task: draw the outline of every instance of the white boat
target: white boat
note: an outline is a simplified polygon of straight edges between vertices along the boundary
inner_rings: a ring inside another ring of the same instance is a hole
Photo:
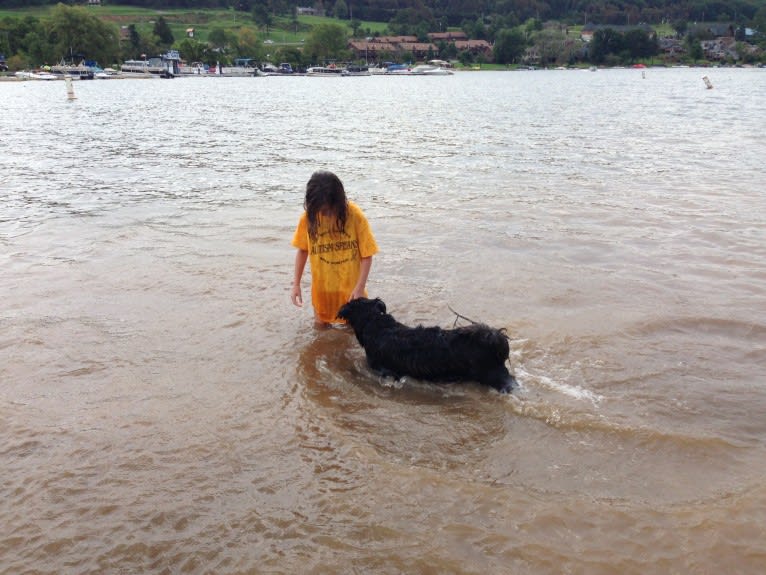
[[[263,63],[260,67],[255,69],[253,75],[258,77],[267,76],[294,76],[296,77],[306,75],[292,67],[291,63],[282,63],[277,66],[270,63]]]
[[[143,60],[127,60],[122,64],[121,69],[122,74],[126,77],[153,77],[172,78],[180,73],[180,65],[181,59],[178,50],[170,50],[165,54],[158,56]]]
[[[326,67],[318,66],[308,68],[306,72],[308,76],[333,77],[341,77],[343,70],[334,66],[328,66]]]
[[[109,78],[117,78],[121,77],[121,75],[119,71],[113,68],[109,67],[108,67],[103,69],[103,71],[99,74],[104,74]],[[96,73],[96,77],[101,78],[102,76]]]
[[[342,70],[342,75],[347,76],[370,76],[371,74],[368,66],[353,66],[348,66]]]
[[[443,76],[448,75],[452,75],[455,73],[450,70],[437,65],[425,64],[421,64],[423,65],[418,65],[412,68],[410,72],[411,75]]]
[[[49,66],[44,67],[45,71],[49,72],[60,78],[64,78],[69,77],[73,80],[90,80],[94,79],[94,71],[90,65],[84,61],[81,61],[78,65],[73,62],[68,63],[63,58],[58,64],[48,67]]]
[[[412,71],[410,66],[405,64],[390,64],[387,69],[386,75],[411,75]]]
[[[21,79],[28,80],[56,80],[61,78],[64,76],[59,76],[48,72],[40,71],[19,71],[15,73],[15,76]]]
[[[166,68],[157,62],[151,62],[148,60],[126,60],[121,66],[121,72],[125,75],[137,76],[137,75],[149,77],[154,75],[159,76]]]

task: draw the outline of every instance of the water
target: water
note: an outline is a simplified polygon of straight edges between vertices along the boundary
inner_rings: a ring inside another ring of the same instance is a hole
[[[646,70],[467,73],[432,78],[225,78],[78,82],[71,103],[62,83],[2,83],[0,342],[0,573],[762,573],[766,567],[766,244],[764,175],[766,70]],[[449,386],[381,379],[367,369],[362,352],[348,330],[314,331],[310,312],[289,304],[293,251],[289,243],[301,209],[304,184],[314,169],[335,170],[370,219],[380,247],[368,287],[401,322],[452,326],[450,306],[466,316],[508,329],[519,390],[509,398],[473,385]],[[706,90],[700,76],[709,75],[715,89]]]

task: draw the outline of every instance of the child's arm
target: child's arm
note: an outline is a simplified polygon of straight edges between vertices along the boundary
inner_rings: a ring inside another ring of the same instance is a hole
[[[361,258],[360,265],[360,272],[358,280],[350,296],[349,300],[357,299],[365,295],[366,284],[372,264],[372,255],[367,257]]]
[[[303,303],[301,291],[301,280],[308,257],[308,251],[304,250],[298,249],[296,253],[294,267],[294,277],[291,289],[291,300],[295,306],[302,307]]]

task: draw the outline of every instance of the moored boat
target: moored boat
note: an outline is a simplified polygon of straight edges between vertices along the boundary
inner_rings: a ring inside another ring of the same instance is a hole
[[[72,65],[61,64],[50,67],[50,73],[55,75],[60,78],[69,77],[74,80],[89,80],[94,79],[94,71],[89,68],[89,67],[82,64],[78,65]]]
[[[342,75],[347,76],[370,76],[371,74],[368,66],[363,66],[351,65],[342,70]]]
[[[341,77],[343,70],[332,65],[326,67],[322,66],[311,67],[307,69],[306,74],[309,76],[332,77]]]
[[[19,71],[15,73],[15,77],[19,78],[23,80],[56,80],[64,76],[58,76],[49,72],[43,71]]]
[[[124,76],[145,77],[155,77],[170,78],[174,77],[180,73],[180,56],[178,50],[169,50],[166,54],[142,60],[127,60],[122,64],[121,69]]]
[[[405,64],[390,64],[387,68],[386,75],[411,75],[412,71],[410,66]]]
[[[448,69],[444,68],[440,66],[428,64],[422,64],[414,67],[411,71],[411,75],[437,76],[452,75],[455,73]]]

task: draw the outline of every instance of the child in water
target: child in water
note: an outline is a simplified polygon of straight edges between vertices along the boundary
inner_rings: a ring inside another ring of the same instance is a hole
[[[297,248],[291,296],[293,304],[302,308],[301,280],[306,262],[310,261],[312,281],[311,291],[315,322],[318,326],[334,323],[343,323],[336,316],[341,306],[350,300],[366,296],[366,284],[370,270],[373,256],[379,250],[364,213],[356,204],[347,200],[342,182],[335,174],[325,171],[316,171],[307,183],[304,205],[305,210],[300,219],[291,244]]]

